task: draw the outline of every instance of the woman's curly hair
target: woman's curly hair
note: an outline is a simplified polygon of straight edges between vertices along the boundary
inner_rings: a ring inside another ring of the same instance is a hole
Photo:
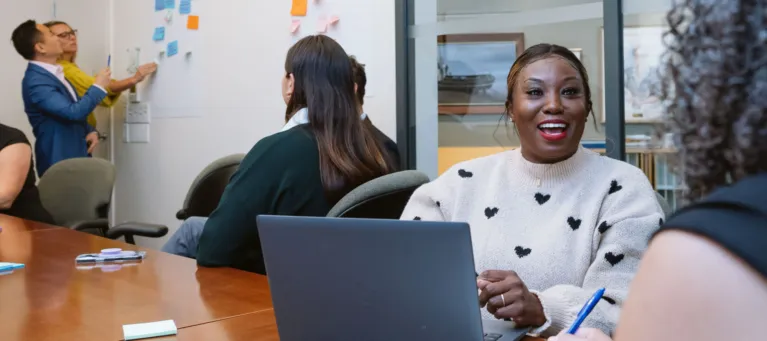
[[[767,0],[677,0],[666,17],[670,30],[663,36],[668,49],[663,58],[663,96],[669,117],[667,131],[673,134],[679,149],[678,166],[688,191],[687,199],[695,201],[718,187],[756,173],[767,171]]]

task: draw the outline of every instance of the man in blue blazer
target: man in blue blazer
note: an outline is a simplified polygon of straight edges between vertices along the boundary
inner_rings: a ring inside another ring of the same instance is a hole
[[[88,157],[98,141],[98,133],[87,122],[87,117],[101,102],[106,96],[111,74],[108,68],[98,73],[94,85],[80,98],[75,91],[73,86],[64,78],[63,68],[56,62],[63,51],[58,38],[45,26],[29,20],[17,27],[12,34],[12,41],[17,52],[29,62],[22,84],[22,92],[25,108],[36,139],[35,150],[37,172],[40,177],[55,163],[69,158]]]

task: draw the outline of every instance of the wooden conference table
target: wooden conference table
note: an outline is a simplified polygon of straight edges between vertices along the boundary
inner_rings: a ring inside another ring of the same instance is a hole
[[[13,262],[26,264],[25,268],[0,276],[0,340],[68,341],[72,340],[87,341],[122,340],[122,325],[173,319],[179,329],[177,336],[152,339],[187,341],[198,340],[245,341],[279,340],[267,280],[264,276],[228,268],[198,268],[194,260],[139,247],[67,229],[0,215],[0,262]],[[116,248],[147,251],[147,257],[141,264],[94,268],[75,266],[74,259],[78,254],[99,252],[102,248]],[[525,341],[541,340],[526,337]]]

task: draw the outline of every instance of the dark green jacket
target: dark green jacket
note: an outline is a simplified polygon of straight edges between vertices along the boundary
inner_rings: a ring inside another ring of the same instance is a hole
[[[259,141],[244,158],[238,170],[232,177],[224,192],[217,208],[211,215],[206,223],[199,241],[197,259],[198,265],[211,267],[228,266],[265,275],[265,269],[256,222],[256,217],[261,214],[303,216],[325,216],[334,203],[327,202],[321,180],[319,166],[319,152],[315,138],[306,125],[301,125],[286,131],[269,136]],[[387,142],[387,149],[391,148]]]

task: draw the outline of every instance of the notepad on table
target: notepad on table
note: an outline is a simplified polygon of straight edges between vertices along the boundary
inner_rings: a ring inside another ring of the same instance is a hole
[[[126,341],[163,336],[173,335],[177,335],[177,328],[173,320],[165,320],[156,322],[144,323],[127,325],[123,325],[124,338]]]

